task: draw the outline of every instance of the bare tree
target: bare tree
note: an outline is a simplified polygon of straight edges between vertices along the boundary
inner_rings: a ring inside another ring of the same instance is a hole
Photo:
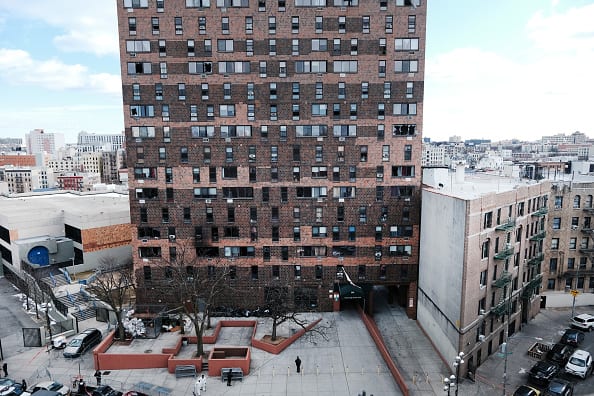
[[[217,300],[228,288],[228,277],[230,273],[229,266],[223,264],[222,260],[212,257],[207,266],[199,264],[206,261],[206,257],[201,257],[194,247],[184,241],[176,244],[176,255],[174,259],[160,261],[157,265],[163,269],[163,278],[157,284],[155,290],[167,301],[182,312],[191,322],[197,338],[197,347],[196,352],[197,356],[202,356],[204,352],[203,337],[204,331],[209,325],[210,312]]]
[[[265,303],[264,315],[272,319],[272,323],[271,342],[277,341],[277,330],[278,326],[286,322],[290,322],[295,324],[303,329],[307,333],[327,339],[327,332],[333,325],[332,321],[325,324],[318,324],[315,328],[309,329],[307,327],[310,323],[303,315],[295,310],[294,304],[291,304],[287,287],[267,287],[265,290]],[[311,340],[315,340],[316,337],[310,337]]]
[[[117,326],[117,338],[124,339],[125,335],[125,330],[123,324],[123,315],[124,307],[128,305],[135,292],[134,273],[131,260],[122,265],[113,257],[108,256],[100,259],[99,266],[95,278],[86,289],[91,293],[99,300],[108,305],[116,314]]]

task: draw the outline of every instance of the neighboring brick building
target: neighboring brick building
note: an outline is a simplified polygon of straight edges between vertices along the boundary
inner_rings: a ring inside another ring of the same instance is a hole
[[[549,207],[549,215],[547,228],[548,236],[545,247],[543,288],[545,289],[546,307],[572,306],[574,301],[570,291],[576,289],[579,293],[575,299],[576,306],[594,305],[594,244],[593,233],[594,225],[593,221],[594,213],[593,199],[594,195],[594,176],[587,174],[575,174],[565,175],[565,180],[560,177],[553,182]]]
[[[137,229],[132,242],[138,277],[138,301],[151,303],[150,284],[164,275],[156,265],[177,254],[182,245],[195,247],[200,267],[227,262],[234,268],[235,286],[255,291],[235,303],[248,307],[262,304],[266,287],[287,286],[298,308],[338,309],[330,297],[337,291],[346,299],[344,279],[337,275],[339,265],[367,292],[374,284],[387,286],[413,317],[416,310],[416,288],[420,215],[421,145],[423,102],[426,4],[418,0],[367,1],[323,0],[118,0],[118,16],[132,225]]]
[[[547,207],[550,193],[550,180],[536,181],[494,174],[478,173],[465,178],[463,165],[457,169],[455,177],[449,174],[447,169],[424,169],[422,204],[422,227],[418,298],[418,320],[443,357],[453,359],[460,352],[464,352],[466,363],[459,374],[473,371],[505,341],[507,336],[519,330],[521,325],[535,316],[540,310],[540,295],[545,244]]]

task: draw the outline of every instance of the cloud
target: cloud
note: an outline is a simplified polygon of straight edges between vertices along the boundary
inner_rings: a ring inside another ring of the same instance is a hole
[[[116,5],[114,0],[83,2],[76,0],[1,0],[0,5],[0,12],[4,12],[7,18],[23,18],[41,21],[65,32],[53,38],[53,42],[60,50],[68,52],[86,52],[101,56],[106,55],[118,55],[119,50]]]
[[[28,52],[20,50],[0,48],[0,79],[4,79],[6,84],[17,85],[33,85],[56,91],[62,91],[72,89],[89,89],[96,92],[115,95],[121,95],[121,82],[119,76],[106,73],[90,74],[87,67],[79,64],[66,64],[57,59],[41,60],[34,60]]]
[[[540,49],[553,52],[584,51],[590,51],[594,50],[594,25],[592,22],[594,19],[594,4],[590,4],[582,7],[574,7],[570,8],[564,12],[554,12],[549,15],[545,15],[543,11],[536,12],[528,22],[526,26],[527,35],[533,42],[536,47]]]

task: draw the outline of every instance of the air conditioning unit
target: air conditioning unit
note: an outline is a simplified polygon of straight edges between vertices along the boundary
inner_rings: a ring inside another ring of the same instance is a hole
[[[479,315],[483,315],[487,312],[483,309],[480,309],[479,313],[481,314]]]
[[[147,243],[148,241],[148,239],[142,239],[143,244],[144,243]]]
[[[384,177],[383,173],[377,173],[376,176],[376,178],[382,178]]]
[[[211,199],[207,199],[206,198],[205,203],[208,204],[212,203],[212,200]]]
[[[378,251],[374,254],[376,260],[380,260],[382,256],[382,252]]]
[[[480,333],[479,338],[478,336],[480,342],[483,342],[485,339],[486,338],[485,335],[481,334]]]
[[[346,140],[345,137],[341,137],[343,136],[339,137],[339,141],[342,142],[344,142]]]
[[[209,142],[209,138],[204,138],[201,140],[205,143],[208,143]]]
[[[170,241],[175,241],[176,239],[176,235],[169,235],[168,237]]]
[[[577,230],[578,228],[578,226],[576,225],[572,225],[571,228],[573,230]]]

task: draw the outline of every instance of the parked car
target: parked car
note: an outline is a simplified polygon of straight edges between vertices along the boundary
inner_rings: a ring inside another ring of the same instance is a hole
[[[550,380],[557,375],[561,368],[556,364],[551,362],[545,361],[539,361],[532,367],[529,373],[529,378],[530,382],[538,385],[547,386]]]
[[[521,385],[521,386],[517,388],[513,395],[514,396],[540,396],[541,392],[537,389],[527,385]]]
[[[17,396],[22,395],[23,391],[21,383],[15,382],[14,380],[7,378],[0,378],[0,396]]]
[[[573,383],[563,379],[559,378],[554,378],[549,384],[544,394],[546,396],[573,396]]]
[[[44,389],[40,389],[33,393],[32,396],[60,396],[61,394],[57,392]]]
[[[114,389],[107,385],[103,385],[94,389],[92,393],[92,396],[122,396],[123,394],[122,392],[114,390]]]
[[[43,381],[38,383],[31,387],[29,387],[27,391],[23,393],[23,396],[29,396],[33,394],[39,390],[46,390],[58,393],[58,395],[67,396],[71,394],[71,391],[69,387],[62,384],[58,382],[52,381]]]
[[[581,315],[574,316],[571,320],[571,326],[577,328],[587,331],[591,331],[594,327],[594,316],[589,314],[579,314]]]
[[[546,359],[562,366],[566,363],[571,355],[575,350],[572,346],[559,343],[557,343],[548,351],[546,355]]]
[[[148,394],[136,391],[129,391],[123,394],[125,395],[122,396],[149,396]]]
[[[89,328],[80,333],[73,338],[67,345],[64,349],[63,355],[67,358],[74,358],[79,356],[83,354],[88,350],[95,346],[102,340],[102,336],[101,331],[95,328]]]
[[[584,340],[584,333],[578,330],[572,329],[567,329],[563,335],[560,341],[560,343],[576,347]]]
[[[575,375],[584,378],[592,372],[592,357],[589,352],[582,350],[577,349],[571,356],[565,366],[565,370],[567,373]]]

